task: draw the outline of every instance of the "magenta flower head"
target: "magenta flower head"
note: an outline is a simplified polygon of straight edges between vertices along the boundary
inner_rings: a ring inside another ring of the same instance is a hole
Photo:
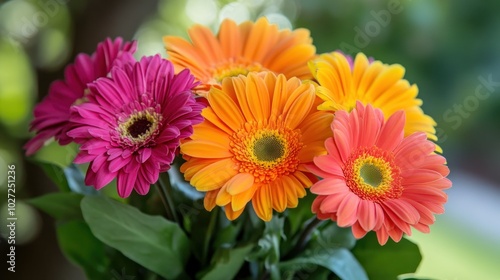
[[[64,73],[64,80],[58,80],[51,84],[48,94],[44,100],[35,107],[34,112],[34,120],[31,122],[30,131],[36,131],[36,136],[26,143],[25,147],[27,155],[31,155],[40,149],[46,141],[53,137],[62,145],[69,144],[73,140],[66,134],[69,129],[70,108],[73,104],[80,103],[85,101],[85,95],[88,93],[87,84],[92,82],[101,77],[105,77],[116,63],[124,63],[136,61],[132,55],[136,49],[136,42],[124,42],[121,37],[114,40],[108,38],[103,42],[99,43],[96,50],[92,55],[84,54],[77,55],[74,63],[67,66]]]
[[[122,197],[128,197],[134,188],[141,196],[147,193],[151,184],[157,181],[160,173],[169,169],[181,140],[191,135],[193,131],[192,126],[202,121],[201,112],[204,106],[195,100],[192,90],[197,84],[188,70],[175,74],[171,62],[158,56],[144,57],[138,62],[115,67],[111,71],[110,77],[101,78],[89,86],[90,92],[88,102],[72,107],[71,121],[74,128],[67,133],[76,143],[81,144],[80,151],[75,159],[75,163],[90,163],[84,183],[100,189],[117,177],[118,194]]]

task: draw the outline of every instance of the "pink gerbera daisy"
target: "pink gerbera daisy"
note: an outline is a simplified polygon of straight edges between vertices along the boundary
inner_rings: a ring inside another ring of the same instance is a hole
[[[312,211],[321,219],[331,219],[343,227],[352,226],[352,232],[356,238],[360,238],[370,231],[375,231],[380,244],[385,244],[390,236],[397,243],[404,233],[411,235],[411,226],[422,232],[429,232],[429,226],[435,221],[434,214],[440,214],[444,212],[443,204],[447,201],[447,196],[443,190],[451,187],[451,182],[446,177],[449,171],[444,157],[434,153],[435,144],[428,140],[425,133],[418,132],[404,138],[405,115],[403,111],[395,112],[385,123],[383,113],[369,105],[365,108],[359,101],[351,114],[344,111],[337,111],[332,126],[333,136],[325,141],[327,154],[315,157],[314,165],[309,168],[316,175],[324,179],[311,186],[311,192],[318,195],[313,204]]]
[[[204,107],[196,101],[191,90],[197,84],[187,69],[176,75],[170,62],[157,55],[153,57],[143,57],[139,62],[112,68],[110,78],[101,78],[89,85],[90,93],[88,97],[89,101],[80,105],[72,107],[71,121],[73,128],[67,133],[76,143],[81,144],[80,151],[75,159],[75,163],[91,162],[85,178],[85,183],[99,189],[105,186],[116,177],[118,193],[121,197],[128,197],[133,189],[143,195],[149,191],[149,187],[158,180],[159,173],[168,170],[181,140],[192,134],[192,125],[202,122],[201,111]]]
[[[68,124],[70,113],[70,108],[73,104],[84,102],[88,84],[100,77],[105,77],[113,66],[118,62],[134,62],[133,54],[136,49],[136,42],[123,42],[122,38],[118,38],[113,41],[108,38],[103,42],[99,43],[96,50],[92,55],[84,54],[77,55],[74,64],[67,65],[64,75],[64,80],[58,80],[51,84],[47,97],[34,108],[34,119],[31,124],[30,131],[36,131],[36,136],[29,141],[24,147],[27,155],[31,155],[41,148],[47,140],[53,137],[62,145],[68,144],[73,140],[65,134],[70,128]]]

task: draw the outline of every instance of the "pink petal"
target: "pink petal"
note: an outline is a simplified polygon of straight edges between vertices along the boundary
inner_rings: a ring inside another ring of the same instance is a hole
[[[117,187],[118,193],[120,197],[125,198],[129,196],[134,188],[135,182],[136,176],[137,178],[137,169],[135,169],[136,171],[134,172],[128,173],[121,171],[118,173],[117,182]]]
[[[359,224],[363,229],[365,231],[369,231],[374,229],[377,223],[376,214],[375,203],[371,201],[364,200],[360,200],[357,211],[358,213],[358,220]]]
[[[356,239],[360,239],[364,237],[367,233],[369,231],[365,231],[361,225],[357,222],[353,224],[351,228],[353,234]]]
[[[404,135],[404,127],[406,120],[405,116],[404,111],[399,111],[391,115],[383,127],[376,145],[380,148],[384,150],[391,151],[395,149],[400,143],[403,139]]]
[[[414,224],[418,222],[420,218],[420,214],[419,213],[412,205],[407,202],[403,200],[386,200],[383,205],[391,209],[393,213],[397,215],[401,220],[409,224]]]
[[[347,188],[345,180],[342,178],[329,177],[331,178],[326,178],[315,183],[310,189],[312,193],[319,195],[328,195],[332,194],[346,191]]]
[[[150,148],[143,148],[143,149],[139,151],[139,154],[140,162],[143,163],[147,161],[151,155],[152,151]]]
[[[323,213],[335,213],[338,211],[339,207],[343,200],[345,196],[345,194],[341,193],[339,194],[329,195],[325,197],[325,198],[322,202],[319,209]]]
[[[349,143],[346,135],[341,131],[335,128],[333,132],[334,136],[334,140],[339,154],[342,161],[342,162],[346,162],[348,159],[351,152],[350,144]]]
[[[352,226],[356,222],[357,218],[357,211],[358,205],[360,201],[360,198],[354,194],[348,192],[339,206],[337,213],[337,222],[340,227]]]
[[[344,175],[344,174],[341,167],[338,162],[335,158],[329,155],[326,155],[322,156],[318,156],[313,159],[315,165],[323,171],[327,172],[328,174],[335,175],[341,177],[345,176]]]

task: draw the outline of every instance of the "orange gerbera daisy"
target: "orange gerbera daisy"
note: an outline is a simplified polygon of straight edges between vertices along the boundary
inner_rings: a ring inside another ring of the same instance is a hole
[[[313,173],[323,179],[311,186],[311,192],[318,195],[311,208],[320,219],[333,219],[341,227],[352,226],[352,232],[356,238],[360,238],[370,231],[375,231],[380,245],[385,244],[390,236],[397,243],[404,233],[411,235],[411,226],[422,232],[430,232],[429,226],[435,222],[434,214],[440,214],[444,212],[443,204],[447,201],[447,196],[443,190],[451,187],[451,183],[446,177],[449,173],[445,158],[435,153],[435,144],[428,140],[423,132],[417,132],[407,137],[403,136],[405,116],[403,111],[398,111],[385,122],[381,110],[375,109],[370,105],[365,108],[359,101],[356,108],[349,114],[344,111],[337,111],[331,126],[334,136],[324,141],[328,153],[314,158],[314,165],[308,166]]]
[[[271,221],[273,209],[279,212],[298,206],[298,199],[306,194],[305,189],[312,185],[312,177],[303,166],[307,163],[311,163],[314,157],[325,153],[324,140],[331,135],[329,126],[334,116],[330,113],[316,110],[318,102],[313,84],[304,84],[297,78],[286,79],[284,75],[277,76],[270,72],[257,74],[252,73],[224,79],[220,89],[213,87],[207,94],[208,107],[201,112],[206,121],[195,126],[192,138],[181,145],[181,152],[187,161],[180,167],[186,178],[198,190],[206,193],[204,204],[206,209],[210,211],[217,205],[224,207],[227,218],[233,221],[242,213],[246,204],[251,201],[256,214],[263,220]]]
[[[365,105],[370,104],[376,108],[382,109],[385,120],[399,110],[403,110],[406,115],[406,123],[404,128],[405,136],[420,131],[425,132],[429,139],[436,140],[435,131],[435,121],[429,116],[424,114],[421,108],[422,101],[417,98],[418,90],[417,85],[410,85],[408,81],[403,78],[405,70],[402,66],[397,64],[391,65],[384,64],[379,61],[370,62],[364,54],[360,53],[355,57],[354,64],[350,63],[344,55],[338,52],[334,52],[320,55],[310,63],[311,71],[320,85],[317,90],[318,96],[325,101],[317,109],[332,111],[342,110],[351,111],[359,100]]]
[[[241,74],[245,75],[252,71],[271,71],[277,74],[284,74],[287,78],[296,77],[303,79],[308,79],[312,78],[306,63],[315,56],[315,48],[312,44],[310,33],[307,29],[286,30],[279,30],[277,25],[269,23],[265,17],[258,19],[255,23],[248,21],[238,25],[230,19],[223,20],[218,34],[214,35],[207,27],[199,25],[190,28],[188,32],[192,43],[175,36],[165,36],[164,41],[169,58],[178,71],[188,67],[194,76],[206,86],[212,84],[219,84],[226,77],[237,76]]]

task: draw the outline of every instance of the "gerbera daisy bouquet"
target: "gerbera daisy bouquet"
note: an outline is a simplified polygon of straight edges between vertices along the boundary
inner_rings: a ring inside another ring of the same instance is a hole
[[[405,69],[400,65],[389,65],[360,53],[352,57],[339,51],[317,54],[308,29],[280,29],[265,18],[238,24],[226,18],[216,32],[198,24],[188,30],[189,39],[166,35],[163,39],[168,56],[133,57],[139,42],[127,42],[120,38],[103,40],[92,54],[80,54],[65,70],[64,77],[52,84],[46,97],[35,109],[31,129],[36,134],[24,147],[36,162],[40,153],[52,153],[60,161],[37,161],[61,191],[32,199],[31,203],[55,218],[60,247],[67,257],[82,268],[88,279],[410,279],[422,259],[417,245],[405,238],[414,229],[428,234],[437,214],[442,214],[451,182],[446,178],[449,172],[441,148],[436,145],[435,122],[421,110],[422,101],[417,98],[418,88],[404,79]]]

